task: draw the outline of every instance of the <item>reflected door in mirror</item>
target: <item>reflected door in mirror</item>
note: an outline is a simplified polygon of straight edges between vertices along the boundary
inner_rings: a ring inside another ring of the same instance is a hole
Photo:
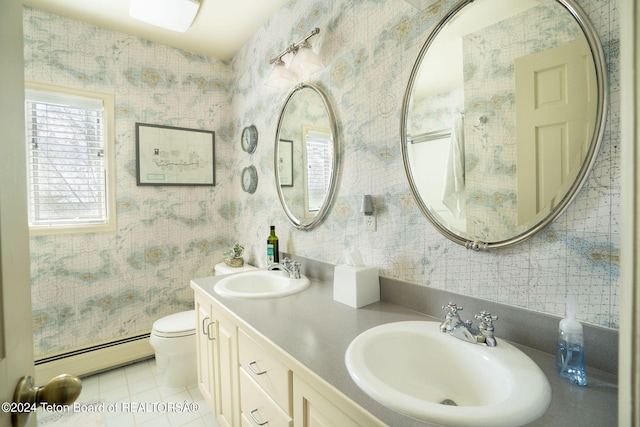
[[[592,118],[596,111],[596,94],[591,88],[591,82],[595,81],[594,69],[590,64],[591,58],[588,46],[582,39],[562,46],[515,59],[516,109],[518,200],[518,225],[530,226],[540,221],[552,211],[560,201],[558,197],[567,194],[579,171],[587,152],[593,128]]]

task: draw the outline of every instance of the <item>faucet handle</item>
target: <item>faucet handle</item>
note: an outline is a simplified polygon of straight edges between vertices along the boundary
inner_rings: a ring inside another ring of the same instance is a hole
[[[480,320],[481,323],[485,324],[487,328],[492,328],[493,326],[493,321],[498,320],[498,316],[495,316],[488,312],[483,310],[478,314],[475,315],[474,318]]]
[[[490,313],[486,311],[482,311],[473,317],[481,321],[478,326],[479,337],[478,335],[478,342],[482,342],[490,347],[494,347],[498,344],[494,336],[494,330],[493,321],[498,320],[498,316],[495,316]]]
[[[291,264],[291,277],[295,279],[300,279],[301,277],[300,271],[301,263],[296,261],[292,261]]]
[[[459,307],[456,303],[450,302],[446,306],[442,306],[442,309],[447,311],[446,316],[458,317],[458,311],[462,311],[464,307],[460,306]]]

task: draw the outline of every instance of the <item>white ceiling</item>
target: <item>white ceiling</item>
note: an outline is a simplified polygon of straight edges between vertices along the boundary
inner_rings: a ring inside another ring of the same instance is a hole
[[[65,16],[146,39],[226,61],[232,58],[250,38],[287,0],[200,0],[201,6],[193,24],[185,33],[170,31],[130,18],[128,14],[130,0],[25,0],[23,4]]]

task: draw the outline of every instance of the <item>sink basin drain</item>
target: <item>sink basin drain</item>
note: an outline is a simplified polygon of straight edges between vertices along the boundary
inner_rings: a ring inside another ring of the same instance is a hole
[[[445,399],[441,401],[440,404],[444,405],[453,406],[458,406],[456,402],[450,399]]]

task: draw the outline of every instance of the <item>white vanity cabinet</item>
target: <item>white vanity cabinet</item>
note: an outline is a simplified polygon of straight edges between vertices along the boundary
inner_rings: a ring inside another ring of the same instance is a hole
[[[240,425],[239,417],[238,360],[237,352],[238,346],[237,326],[227,314],[223,313],[208,294],[195,290],[195,302],[198,319],[197,328],[197,363],[198,387],[222,427],[232,427]]]
[[[217,418],[218,423],[223,427],[257,427],[261,425],[275,427],[312,427],[333,426],[350,427],[361,426],[371,427],[385,425],[329,384],[255,330],[204,291],[194,288],[198,320],[198,386]]]
[[[249,426],[259,426],[266,421],[271,426],[292,427],[292,399],[291,395],[292,372],[270,352],[262,345],[252,338],[244,330],[239,329],[239,346],[241,409],[244,427],[246,421]]]
[[[221,427],[233,427],[239,425],[238,357],[238,336],[236,324],[226,315],[221,312],[215,304],[212,307],[212,313],[217,325],[217,341],[216,352],[217,358],[213,357],[217,368],[216,374],[218,381],[215,390],[216,398],[215,413]]]
[[[254,381],[250,378],[248,373],[242,368],[240,369],[241,401],[241,409],[242,427],[254,427],[266,425],[276,427],[293,427],[291,415],[281,409],[268,394]]]
[[[293,390],[294,388],[294,412],[295,416],[294,423],[296,427],[331,427],[335,426],[346,427],[371,426],[380,425],[365,415],[358,421],[358,414],[357,407],[353,407],[354,411],[351,415],[345,412],[332,402],[332,398],[339,397],[327,391],[321,393],[299,377],[294,375]]]

